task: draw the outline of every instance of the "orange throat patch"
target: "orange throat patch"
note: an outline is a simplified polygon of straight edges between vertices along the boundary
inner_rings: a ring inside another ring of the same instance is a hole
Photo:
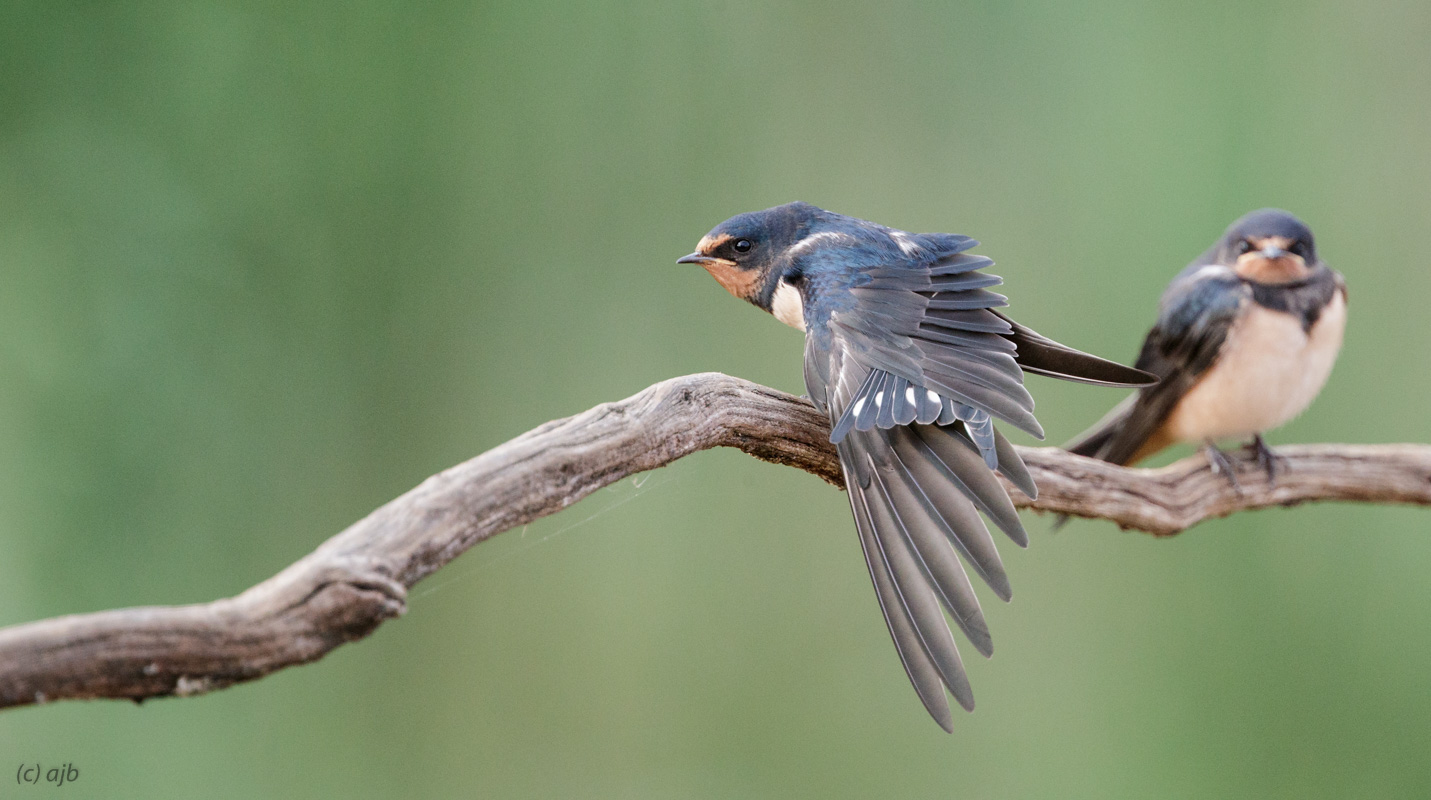
[[[742,269],[732,262],[722,259],[717,259],[702,264],[703,268],[724,288],[733,295],[744,300],[752,300],[758,291],[761,280],[761,272],[753,269]]]
[[[1249,254],[1239,259],[1235,268],[1236,273],[1242,278],[1265,284],[1276,284],[1293,282],[1305,278],[1310,271],[1300,257],[1291,255],[1270,259],[1254,254]]]
[[[1287,283],[1303,279],[1310,273],[1310,269],[1301,256],[1289,253],[1275,258],[1268,258],[1256,251],[1241,254],[1234,266],[1234,271],[1242,278],[1264,284],[1276,284]],[[1255,243],[1260,246],[1270,244],[1284,249],[1291,246],[1292,242],[1284,237],[1269,237]]]

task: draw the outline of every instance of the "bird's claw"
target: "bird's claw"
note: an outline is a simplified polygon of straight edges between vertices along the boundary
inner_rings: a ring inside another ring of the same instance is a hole
[[[1268,446],[1260,434],[1254,436],[1252,441],[1247,447],[1255,459],[1257,464],[1267,473],[1269,485],[1275,485],[1278,472],[1285,467],[1285,458],[1279,455]]]
[[[1204,454],[1209,463],[1211,471],[1215,474],[1220,474],[1224,476],[1230,485],[1236,492],[1241,493],[1241,487],[1236,475],[1235,466],[1229,458],[1209,440],[1203,448]]]

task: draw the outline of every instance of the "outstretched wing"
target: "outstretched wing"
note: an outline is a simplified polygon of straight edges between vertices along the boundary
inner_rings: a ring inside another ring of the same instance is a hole
[[[1065,446],[1071,452],[1123,465],[1142,457],[1162,425],[1179,401],[1197,384],[1216,359],[1237,316],[1251,299],[1251,289],[1226,267],[1211,265],[1198,267],[1173,282],[1162,300],[1159,318],[1146,337],[1136,366],[1159,377],[1159,382],[1126,399],[1089,430]]]
[[[813,400],[828,411],[866,561],[888,626],[906,670],[927,710],[947,731],[952,725],[944,687],[966,708],[973,708],[973,697],[941,606],[982,654],[992,653],[992,643],[981,609],[957,554],[1004,600],[1012,593],[1004,567],[981,513],[1022,547],[1029,541],[1012,503],[992,471],[998,470],[1030,497],[1037,489],[1016,451],[993,425],[996,417],[1041,437],[1031,397],[1021,382],[1024,369],[1089,382],[1123,385],[1150,383],[1147,375],[1059,345],[993,311],[1006,298],[987,290],[1002,280],[977,271],[993,262],[964,252],[977,243],[965,236],[896,234],[899,251],[881,252],[874,242],[851,242],[841,256],[863,259],[818,307],[832,309],[808,328],[805,378]]]
[[[963,252],[978,243],[965,237],[905,234],[906,241],[915,240],[927,257],[853,268],[852,286],[830,314],[825,328],[833,347],[842,349],[861,365],[887,373],[896,382],[865,386],[868,397],[857,395],[853,403],[891,393],[894,408],[870,412],[863,404],[858,411],[882,417],[881,428],[906,423],[913,405],[914,419],[926,422],[934,401],[918,391],[934,392],[948,402],[940,422],[948,424],[951,414],[982,428],[981,422],[967,418],[970,413],[990,414],[1042,439],[1043,432],[1033,413],[1033,401],[1023,384],[1024,371],[1108,386],[1143,386],[1156,380],[1144,372],[1086,354],[1053,341],[993,310],[1008,303],[1004,296],[987,290],[1002,279],[977,271],[992,264],[988,258]]]
[[[992,641],[977,598],[956,551],[1002,600],[1012,596],[1008,578],[990,532],[979,515],[982,511],[1021,546],[1028,542],[1013,505],[971,440],[960,433],[962,422],[949,426],[914,423],[910,425],[852,431],[837,445],[862,547],[889,630],[908,674],[927,710],[948,731],[952,726],[943,686],[948,688],[962,706],[972,710],[975,701],[941,608],[942,605],[981,654],[992,654]],[[1002,469],[1032,488],[1021,461],[1001,435],[994,434]]]

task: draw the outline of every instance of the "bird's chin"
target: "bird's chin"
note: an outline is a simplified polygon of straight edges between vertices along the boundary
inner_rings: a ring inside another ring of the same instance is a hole
[[[1310,271],[1305,262],[1300,256],[1290,254],[1270,259],[1252,252],[1239,258],[1235,267],[1236,273],[1242,278],[1264,284],[1277,284],[1294,282],[1306,278]]]
[[[734,262],[726,259],[710,258],[700,264],[719,284],[735,297],[750,300],[757,294],[761,280],[760,270],[750,269],[743,269]]]

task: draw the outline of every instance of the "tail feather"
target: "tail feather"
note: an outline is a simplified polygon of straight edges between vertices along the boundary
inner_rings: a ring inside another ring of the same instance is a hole
[[[1140,393],[1134,393],[1112,408],[1107,414],[1091,427],[1064,445],[1063,449],[1074,454],[1122,465],[1130,462],[1132,453],[1118,452],[1127,449],[1127,436],[1123,435],[1130,419],[1135,410]],[[1053,530],[1058,531],[1071,520],[1068,514],[1059,514],[1055,519]]]
[[[1115,406],[1102,418],[1088,429],[1064,445],[1063,449],[1078,455],[1106,460],[1107,450],[1124,426],[1133,410],[1138,398],[1134,393]]]

